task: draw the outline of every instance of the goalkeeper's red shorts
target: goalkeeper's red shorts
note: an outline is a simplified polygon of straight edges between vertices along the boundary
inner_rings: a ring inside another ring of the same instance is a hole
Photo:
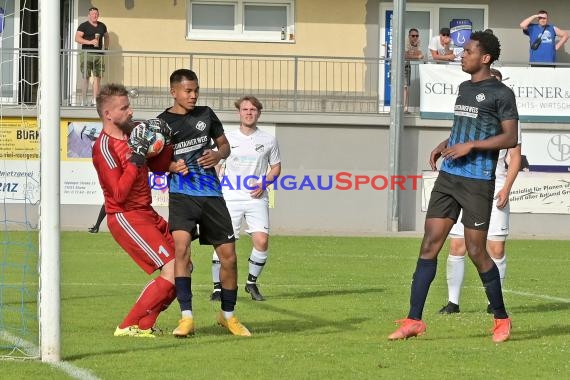
[[[174,241],[169,231],[168,223],[158,214],[153,209],[148,210],[138,210],[116,213],[107,215],[107,222],[109,230],[117,242],[146,273],[150,274],[175,258],[174,251]]]

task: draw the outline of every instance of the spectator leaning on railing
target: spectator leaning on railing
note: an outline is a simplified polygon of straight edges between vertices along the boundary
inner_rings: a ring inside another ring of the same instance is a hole
[[[456,57],[451,46],[450,28],[444,27],[440,29],[439,35],[431,38],[430,42],[428,47],[430,51],[432,59],[436,60],[445,61],[454,61]]]
[[[406,61],[404,71],[405,75],[404,96],[404,112],[408,113],[409,93],[409,88],[411,81],[411,67],[410,60],[420,60],[424,57],[421,51],[419,35],[419,31],[415,28],[410,28],[408,36],[408,43],[406,47],[405,56]]]
[[[544,10],[540,10],[537,14],[529,16],[520,23],[523,33],[529,36],[530,46],[530,55],[529,59],[530,63],[556,63],[556,52],[565,44],[569,37],[568,32],[548,23],[548,12]],[[536,18],[539,23],[532,23]],[[559,39],[557,43],[556,40],[557,35]]]

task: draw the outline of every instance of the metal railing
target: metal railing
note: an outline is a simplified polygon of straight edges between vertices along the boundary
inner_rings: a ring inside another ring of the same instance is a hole
[[[206,104],[217,110],[234,110],[234,100],[248,93],[259,97],[267,111],[323,113],[355,113],[374,114],[383,111],[383,94],[379,93],[379,76],[385,60],[348,57],[322,57],[300,56],[208,54],[196,53],[173,53],[130,51],[106,51],[95,63],[95,70],[103,72],[102,83],[114,82],[121,83],[139,95],[130,101],[138,109],[161,109],[172,105],[172,99],[169,92],[169,75],[178,68],[190,68],[197,73],[200,83],[200,104]],[[93,61],[84,50],[61,50],[61,87],[60,102],[62,106],[73,107],[91,103],[92,83],[88,84],[87,99],[82,99],[83,73],[89,70]],[[37,50],[31,49],[23,50],[13,49],[10,59],[1,63],[5,69],[19,65],[14,71],[14,83],[20,83],[22,88],[12,88],[3,98],[3,104],[36,103],[38,81],[29,81],[31,77],[37,78]],[[34,67],[23,68],[20,57],[34,55]],[[25,98],[22,91],[26,87]]]
[[[103,72],[102,83],[114,82],[121,83],[138,95],[130,101],[135,109],[164,109],[173,103],[169,91],[169,75],[178,68],[190,68],[197,73],[200,83],[200,95],[199,104],[209,105],[216,110],[234,110],[233,101],[246,94],[256,95],[263,102],[265,110],[285,112],[376,114],[389,111],[384,100],[384,73],[388,68],[389,59],[381,58],[292,56],[272,55],[244,55],[189,53],[174,53],[131,51],[106,51],[99,57],[96,69]],[[38,79],[37,49],[3,49],[2,54],[2,104],[32,104],[36,102]],[[82,99],[82,73],[89,70],[88,50],[61,50],[61,84],[60,105],[73,107],[91,103],[92,84],[89,84],[88,99]],[[427,61],[412,61],[409,91],[409,106],[412,111],[419,109],[419,65]]]
[[[195,53],[170,53],[115,51],[107,51],[104,56],[104,81],[122,83],[130,89],[135,89],[139,96],[131,101],[135,107],[158,109],[167,107],[173,103],[169,91],[169,75],[178,68],[190,68],[198,74],[200,85],[200,103],[208,105],[217,110],[234,110],[234,100],[245,94],[252,94],[263,100],[265,110],[272,111],[379,113],[378,77],[380,60],[348,57],[319,57],[297,56],[207,54]],[[78,100],[80,78],[76,78],[76,86],[71,85],[62,96],[62,102],[70,105],[81,104]],[[85,51],[62,51],[62,59],[71,67],[73,62],[86,62],[79,58]]]

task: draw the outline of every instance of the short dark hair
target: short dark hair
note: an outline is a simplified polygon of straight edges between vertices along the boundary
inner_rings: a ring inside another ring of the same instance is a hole
[[[472,33],[470,39],[478,42],[480,51],[484,54],[489,54],[491,58],[490,63],[492,63],[498,59],[500,55],[500,43],[497,37],[493,34],[488,33],[480,31]]]
[[[252,103],[257,109],[259,111],[263,110],[263,106],[262,104],[255,96],[247,95],[246,95],[235,101],[234,106],[239,110],[241,105],[244,101],[248,101]]]
[[[408,34],[413,33],[411,32],[415,32],[419,33],[418,29],[414,28],[410,28]]]
[[[99,12],[99,9],[96,7],[90,7],[88,10],[88,12],[95,11]]]
[[[99,93],[96,98],[96,102],[97,112],[101,118],[102,116],[102,107],[111,97],[120,96],[128,96],[128,92],[124,85],[112,83],[109,83],[102,86]]]
[[[491,29],[489,28],[484,30],[485,33],[494,34],[494,31]]]
[[[547,14],[548,16],[548,12],[545,10],[539,10],[537,14]]]
[[[198,82],[198,78],[195,72],[189,69],[178,69],[173,72],[170,76],[170,86],[172,87],[174,84],[182,82],[183,80],[194,81]]]
[[[442,27],[439,34],[441,35],[445,35],[449,36],[450,34],[450,28],[446,27]]]

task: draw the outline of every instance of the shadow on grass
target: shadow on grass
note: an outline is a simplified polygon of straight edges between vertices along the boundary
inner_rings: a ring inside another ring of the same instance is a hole
[[[323,313],[316,314],[304,313],[293,308],[278,307],[270,303],[272,299],[278,300],[289,299],[312,298],[348,295],[352,294],[379,293],[383,292],[384,288],[356,288],[352,289],[333,289],[303,292],[283,292],[275,295],[265,302],[256,302],[256,306],[277,316],[274,320],[258,322],[250,319],[241,321],[252,331],[254,338],[272,338],[267,334],[282,333],[297,333],[314,330],[322,330],[322,334],[329,334],[357,329],[357,325],[366,321],[370,318],[357,318],[339,319],[336,313],[327,314]],[[206,326],[202,326],[200,321],[197,326],[197,334],[196,338],[180,339],[175,339],[170,336],[170,332],[165,331],[165,336],[157,338],[156,343],[145,347],[136,347],[137,351],[154,351],[169,348],[175,348],[194,339],[200,339],[200,345],[211,343],[218,344],[220,339],[235,339],[223,328],[211,322]],[[65,357],[64,360],[71,361],[80,360],[87,357],[115,355],[132,352],[133,347],[117,348],[110,350],[94,351]],[[213,309],[218,310],[218,303],[212,303]],[[163,341],[165,339],[173,339],[169,342]],[[81,297],[68,297],[72,298],[83,298]]]
[[[517,330],[513,326],[513,334],[511,340],[516,341],[531,340],[535,340],[550,336],[561,337],[561,336],[570,335],[570,325],[564,325],[556,324],[543,328],[539,327],[531,329],[523,330]]]
[[[320,318],[313,315],[294,312],[287,309],[275,307],[264,307],[268,310],[275,311],[287,317],[282,319],[262,322],[248,321],[243,323],[252,331],[253,338],[237,338],[244,340],[248,339],[271,338],[269,335],[261,336],[257,334],[280,333],[293,333],[319,329],[323,329],[322,334],[327,334],[339,332],[345,332],[356,328],[356,325],[368,320],[368,318],[353,318],[341,320],[335,319],[335,315],[331,315],[331,319]],[[166,330],[164,335],[151,340],[154,344],[150,346],[131,346],[117,349],[86,352],[81,354],[67,356],[62,359],[71,362],[94,356],[109,356],[130,353],[134,350],[138,351],[159,351],[166,348],[177,348],[194,341],[199,340],[199,346],[206,344],[219,344],[221,339],[237,339],[230,335],[226,329],[213,324],[203,327],[197,326],[196,336],[182,339],[177,339],[171,336]],[[140,339],[143,343],[143,338],[135,338],[122,337],[113,339],[136,342]]]
[[[175,348],[179,347],[190,339],[193,338],[183,339],[176,339],[172,337],[160,337],[161,344],[153,344],[155,345],[145,347],[132,345],[121,349],[106,350],[86,352],[81,354],[66,356],[62,358],[62,360],[71,362],[87,358],[92,358],[95,356],[109,356],[132,353],[135,349],[138,352],[149,351],[153,351],[170,348]],[[149,340],[146,338],[136,338],[120,337],[114,339],[129,339],[133,341],[141,339],[147,341]],[[163,340],[164,338],[171,339],[169,343]],[[156,339],[152,339],[153,343]],[[204,344],[204,342],[200,342],[200,344]]]
[[[508,341],[514,341],[537,340],[548,336],[559,337],[570,335],[570,325],[562,325],[558,324],[545,327],[539,326],[529,329],[518,329],[516,326],[516,319],[514,319],[511,335]],[[468,337],[472,338],[489,337],[493,336],[491,327],[488,331],[474,334],[469,334]]]
[[[382,288],[352,288],[350,289],[329,289],[313,291],[301,292],[296,290],[291,292],[285,292],[276,294],[271,297],[273,299],[289,299],[312,298],[332,296],[340,296],[345,295],[356,294],[360,295],[370,293],[380,293],[386,290]]]

